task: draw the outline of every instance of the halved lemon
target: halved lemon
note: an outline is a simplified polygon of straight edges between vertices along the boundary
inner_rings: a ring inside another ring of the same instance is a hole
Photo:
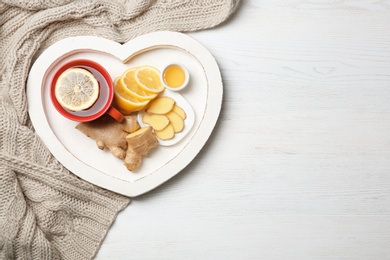
[[[149,102],[149,100],[144,100],[142,101],[128,94],[120,84],[115,84],[114,91],[114,100],[118,108],[122,113],[127,114],[138,111],[144,108]]]
[[[93,74],[87,70],[82,68],[69,68],[60,75],[57,80],[55,87],[55,96],[60,105],[65,108],[72,111],[78,111],[85,110],[91,107],[97,100],[99,96],[99,84]]]
[[[134,73],[134,79],[135,81],[138,85],[140,87],[146,91],[153,93],[161,93],[165,88],[162,83],[160,76],[160,72],[157,68],[150,66],[144,66],[137,68]]]
[[[117,84],[123,85],[122,86],[126,89],[124,90],[128,90],[128,93],[134,97],[140,100],[149,100],[154,99],[157,95],[157,93],[153,93],[144,89],[139,86],[135,79],[134,75],[137,68],[135,67],[136,68],[131,68],[125,71],[117,82]]]

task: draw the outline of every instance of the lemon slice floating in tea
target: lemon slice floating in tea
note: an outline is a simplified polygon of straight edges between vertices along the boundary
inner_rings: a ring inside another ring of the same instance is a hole
[[[60,75],[56,83],[55,88],[55,96],[60,105],[65,108],[72,111],[78,111],[85,110],[89,108],[95,103],[99,96],[99,84],[93,74],[87,70],[82,68],[69,68]]]

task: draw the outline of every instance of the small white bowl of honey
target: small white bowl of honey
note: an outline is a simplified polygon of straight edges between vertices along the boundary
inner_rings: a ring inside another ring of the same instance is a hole
[[[165,87],[173,91],[179,91],[183,89],[187,86],[189,81],[190,75],[187,68],[183,64],[179,63],[174,63],[167,65],[162,71],[161,78],[162,76],[162,82],[164,83]]]

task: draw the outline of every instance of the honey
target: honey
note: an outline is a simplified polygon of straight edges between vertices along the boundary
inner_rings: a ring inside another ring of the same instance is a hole
[[[184,71],[180,66],[176,65],[172,65],[168,67],[167,67],[163,75],[164,80],[167,85],[172,88],[178,88],[182,86],[185,82],[186,78],[186,75]]]

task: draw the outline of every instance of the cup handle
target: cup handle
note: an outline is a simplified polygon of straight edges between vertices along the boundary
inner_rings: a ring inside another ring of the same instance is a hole
[[[117,121],[120,122],[122,122],[124,118],[123,114],[117,110],[117,109],[112,106],[110,106],[106,113],[108,114]]]

